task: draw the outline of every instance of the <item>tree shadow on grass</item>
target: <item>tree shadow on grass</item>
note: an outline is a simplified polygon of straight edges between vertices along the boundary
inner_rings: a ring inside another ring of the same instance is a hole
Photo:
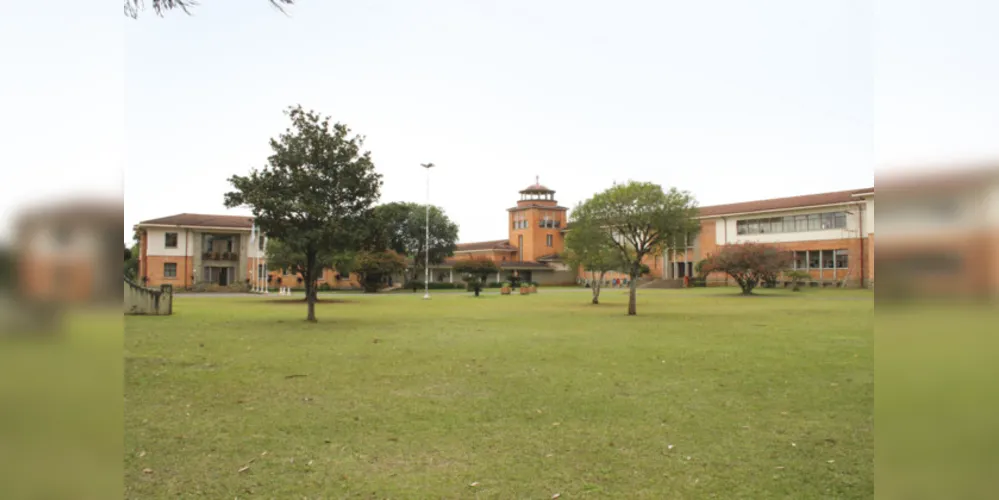
[[[294,298],[290,299],[274,299],[266,300],[265,303],[280,304],[304,306],[306,302],[304,298]],[[320,298],[315,301],[316,305],[327,304],[355,304],[359,301],[343,299],[328,299]]]

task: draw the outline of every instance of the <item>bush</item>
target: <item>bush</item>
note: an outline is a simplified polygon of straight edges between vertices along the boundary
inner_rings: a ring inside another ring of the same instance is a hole
[[[319,284],[318,289],[320,291],[331,291],[333,288],[327,283],[323,283]]]
[[[491,282],[486,285],[486,288],[502,288],[504,285],[509,286],[509,282]]]

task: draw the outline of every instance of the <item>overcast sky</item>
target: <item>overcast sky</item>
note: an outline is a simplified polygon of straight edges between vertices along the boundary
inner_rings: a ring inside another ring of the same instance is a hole
[[[433,162],[431,199],[459,223],[461,241],[505,238],[507,209],[536,175],[569,207],[617,181],[642,180],[692,191],[702,205],[872,186],[875,165],[898,165],[962,156],[978,157],[995,151],[999,103],[994,53],[997,6],[982,1],[973,9],[939,1],[935,11],[912,1],[881,2],[877,11],[870,1],[570,1],[370,0],[362,2],[303,0],[281,15],[264,0],[205,0],[188,16],[176,11],[161,19],[147,11],[138,21],[98,9],[98,3],[57,0],[50,2],[11,2],[0,19],[2,129],[5,166],[36,175],[38,182],[0,184],[4,209],[68,192],[124,194],[124,225],[181,212],[250,213],[247,209],[227,211],[222,203],[228,176],[265,165],[269,139],[287,126],[282,110],[296,103],[329,115],[364,135],[384,182],[382,201],[425,201],[423,162]]]

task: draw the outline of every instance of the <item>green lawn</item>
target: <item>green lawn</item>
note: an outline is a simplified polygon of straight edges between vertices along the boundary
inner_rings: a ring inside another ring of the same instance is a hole
[[[739,297],[735,289],[641,290],[637,317],[624,316],[627,296],[620,290],[605,291],[602,305],[591,306],[588,293],[553,291],[527,296],[440,294],[427,303],[420,295],[326,295],[337,302],[317,305],[318,324],[304,323],[305,307],[301,301],[257,298],[178,297],[172,317],[127,317],[125,333],[125,485],[127,498],[550,498],[557,493],[563,498],[872,498],[874,479],[873,295],[864,291],[763,292],[759,297]]]

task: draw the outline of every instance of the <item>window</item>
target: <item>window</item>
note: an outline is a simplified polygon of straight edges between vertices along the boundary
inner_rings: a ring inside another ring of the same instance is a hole
[[[849,265],[848,252],[849,251],[841,249],[835,251],[835,263],[837,268],[844,269],[848,269]]]
[[[807,225],[809,231],[815,231],[821,229],[821,221],[820,214],[811,214],[807,216],[808,223],[808,227]]]
[[[177,248],[178,244],[178,233],[173,232],[165,233],[165,245],[164,243],[165,248]]]
[[[836,212],[834,215],[834,221],[833,226],[834,228],[843,229],[847,227],[846,220],[846,212]]]
[[[783,228],[783,232],[795,232],[796,228],[795,227],[795,218],[792,216],[788,216],[783,218],[783,222],[782,224]]]
[[[546,243],[547,247],[553,247],[553,235],[550,234],[546,236]]]
[[[821,257],[822,265],[823,269],[832,269],[835,263],[834,250],[821,250]]]
[[[795,231],[799,232],[808,231],[808,220],[806,215],[799,215],[795,217]]]
[[[794,254],[795,255],[794,268],[798,270],[807,270],[807,253],[804,251],[795,251]]]
[[[809,269],[820,269],[821,260],[820,259],[820,251],[808,251],[808,263]]]
[[[258,235],[257,237],[258,241],[258,250],[263,251],[265,248],[265,240],[263,236],[262,235]]]
[[[164,278],[177,278],[177,263],[164,263],[163,274]]]
[[[737,224],[737,234],[742,235],[747,234],[747,221],[738,221]]]
[[[832,229],[834,224],[834,213],[824,213],[820,214],[821,220],[821,228],[824,230],[828,229]]]

